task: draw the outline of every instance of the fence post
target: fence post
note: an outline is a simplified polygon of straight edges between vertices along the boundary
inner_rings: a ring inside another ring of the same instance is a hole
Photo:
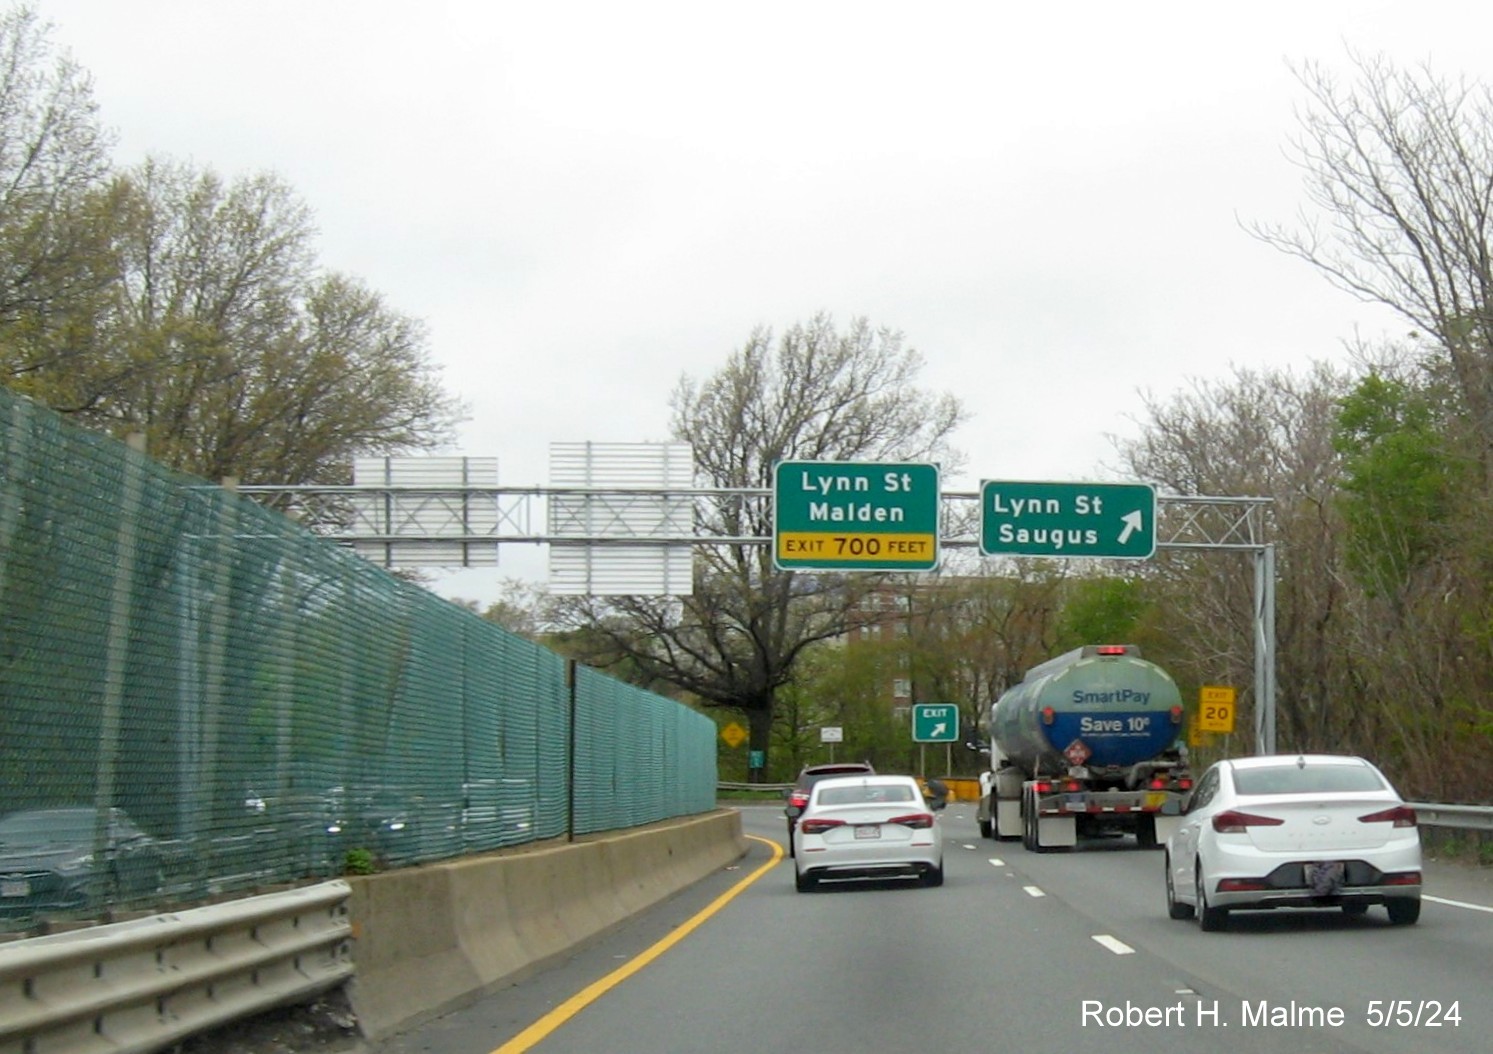
[[[94,851],[96,860],[103,861],[109,859],[110,811],[113,804],[119,754],[124,690],[128,657],[139,518],[142,495],[146,439],[143,433],[130,433],[124,454],[120,520],[117,533],[102,692],[99,744],[99,761],[95,795]]]
[[[567,810],[566,836],[568,842],[573,842],[575,838],[576,762],[577,744],[576,712],[577,708],[577,662],[574,658],[566,660],[567,719],[568,723],[566,764],[567,772],[566,806]]]

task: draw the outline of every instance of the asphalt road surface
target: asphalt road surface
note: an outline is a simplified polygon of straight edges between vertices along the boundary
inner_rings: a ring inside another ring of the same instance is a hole
[[[1235,914],[1225,933],[1209,934],[1165,914],[1160,853],[1139,850],[1127,839],[1094,842],[1068,853],[1038,855],[978,836],[971,806],[954,802],[945,813],[946,884],[933,890],[902,881],[827,884],[806,895],[795,892],[780,806],[744,806],[744,830],[754,838],[748,857],[668,901],[550,969],[380,1045],[386,1054],[624,1054],[908,1052],[1007,1050],[1160,1054],[1220,1050],[1291,1054],[1365,1052],[1486,1054],[1493,1031],[1493,877],[1488,869],[1428,865],[1425,908],[1418,926],[1392,928],[1381,908],[1354,920],[1335,910]]]

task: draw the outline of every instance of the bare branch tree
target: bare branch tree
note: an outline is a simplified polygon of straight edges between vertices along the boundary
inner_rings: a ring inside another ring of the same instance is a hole
[[[756,330],[717,373],[702,381],[682,378],[672,397],[674,435],[693,446],[701,486],[720,488],[768,488],[779,460],[939,461],[952,468],[957,458],[948,441],[965,414],[956,398],[923,391],[914,385],[922,360],[896,332],[856,319],[843,332],[822,314],[785,332],[777,341],[767,329]],[[765,547],[705,546],[697,561],[693,595],[677,601],[658,598],[611,598],[607,604],[587,600],[570,605],[572,622],[595,626],[606,645],[592,654],[594,662],[625,661],[646,680],[669,684],[707,705],[743,713],[750,727],[750,748],[766,758],[777,691],[791,681],[795,666],[810,645],[842,635],[857,619],[862,597],[879,586],[879,576],[779,572]],[[697,508],[697,532],[724,538],[771,535],[771,508],[767,499],[702,499]]]
[[[1306,192],[1317,213],[1303,213],[1297,227],[1255,223],[1249,229],[1264,242],[1310,263],[1336,285],[1363,300],[1389,306],[1430,339],[1453,379],[1475,429],[1479,460],[1493,481],[1493,260],[1493,94],[1487,86],[1439,78],[1428,69],[1400,70],[1383,58],[1354,56],[1357,83],[1346,89],[1319,63],[1306,63],[1294,70],[1311,102],[1299,115],[1300,131],[1290,153],[1302,171]]]

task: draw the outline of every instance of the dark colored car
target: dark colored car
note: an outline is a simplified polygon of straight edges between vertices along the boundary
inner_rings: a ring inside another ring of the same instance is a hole
[[[398,788],[337,786],[328,789],[323,799],[325,833],[333,865],[341,865],[348,850],[367,850],[383,866],[397,866],[413,862],[420,856],[418,813],[420,804],[417,796]]]
[[[793,787],[786,794],[786,807],[788,844],[790,857],[794,854],[793,839],[797,813],[793,810],[801,812],[808,802],[811,790],[815,782],[826,777],[874,774],[874,769],[869,762],[844,762],[812,765],[803,767]]]
[[[0,916],[27,916],[42,912],[93,908],[110,900],[155,894],[163,885],[163,863],[159,843],[132,822],[122,809],[109,809],[103,859],[97,859],[96,809],[90,807],[63,807],[14,812],[0,819]]]

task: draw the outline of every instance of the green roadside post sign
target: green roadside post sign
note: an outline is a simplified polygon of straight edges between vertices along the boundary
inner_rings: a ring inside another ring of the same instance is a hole
[[[1019,481],[982,481],[981,490],[980,552],[987,556],[1005,555],[1077,558],[1115,558],[1148,559],[1156,550],[1156,498],[1154,488],[1147,484],[1065,483]]]
[[[950,703],[919,703],[912,706],[912,729],[913,741],[919,743],[950,743],[959,741],[960,725],[958,706]]]
[[[774,467],[773,553],[775,565],[781,570],[918,571],[935,569],[939,558],[939,473],[936,465],[919,463],[784,461]]]

